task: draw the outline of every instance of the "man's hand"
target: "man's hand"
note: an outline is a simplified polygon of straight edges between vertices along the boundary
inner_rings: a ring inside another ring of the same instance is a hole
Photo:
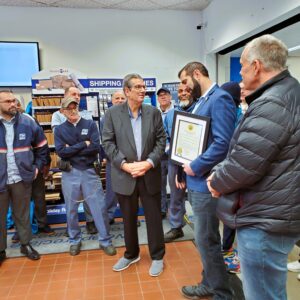
[[[186,188],[186,183],[184,182],[178,182],[178,179],[176,174],[175,178],[175,182],[177,189],[182,189],[182,190]]]
[[[132,163],[126,163],[126,162],[122,164],[121,169],[126,172],[130,174],[131,174],[131,167]]]
[[[185,173],[190,176],[195,176],[195,174],[192,169],[191,170],[190,164],[183,164],[182,166]]]
[[[130,174],[134,178],[141,176],[142,176],[153,166],[147,161],[139,161],[141,162],[125,163],[122,166],[122,170]]]
[[[131,172],[132,177],[137,177],[145,175],[145,174],[148,170],[152,168],[152,164],[147,161],[139,161],[141,162],[136,162],[132,163],[132,167]]]
[[[36,179],[39,171],[37,167],[35,170],[35,174],[34,179]]]
[[[221,195],[221,193],[220,193],[216,190],[211,187],[211,183],[210,185],[212,179],[214,175],[214,173],[213,173],[206,179],[208,188],[212,196],[212,197],[217,198],[219,198]]]

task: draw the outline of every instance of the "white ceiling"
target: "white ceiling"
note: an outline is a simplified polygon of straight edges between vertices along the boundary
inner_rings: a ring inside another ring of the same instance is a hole
[[[133,10],[159,10],[163,9],[168,10],[202,10],[208,6],[212,0],[0,0],[0,6],[9,6],[32,7],[50,7],[73,8],[102,9],[110,9]]]

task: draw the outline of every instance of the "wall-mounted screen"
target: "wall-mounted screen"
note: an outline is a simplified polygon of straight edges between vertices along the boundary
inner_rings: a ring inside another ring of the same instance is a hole
[[[31,86],[31,77],[40,71],[39,56],[39,47],[37,42],[0,42],[0,87],[20,87]]]

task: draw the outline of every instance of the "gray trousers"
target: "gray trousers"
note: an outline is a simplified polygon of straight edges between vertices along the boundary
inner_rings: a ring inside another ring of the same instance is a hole
[[[73,167],[70,172],[62,172],[62,186],[66,207],[69,240],[71,244],[77,244],[82,240],[81,231],[78,222],[78,207],[83,195],[84,202],[86,202],[92,213],[99,236],[99,243],[105,247],[111,245],[111,236],[109,233],[109,224],[107,211],[104,198],[104,195],[100,178],[95,172],[93,168],[82,170],[77,169]]]
[[[21,181],[17,183],[6,185],[7,190],[0,193],[0,251],[6,250],[7,246],[7,238],[6,221],[9,204],[11,202],[12,213],[13,219],[15,223],[20,238],[20,242],[22,245],[26,245],[31,241],[32,235],[30,220],[30,204],[32,187],[32,183],[25,183]]]

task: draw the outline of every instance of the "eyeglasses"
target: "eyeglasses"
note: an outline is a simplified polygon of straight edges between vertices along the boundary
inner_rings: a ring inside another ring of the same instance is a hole
[[[63,110],[70,112],[74,112],[78,111],[78,107],[74,108],[63,108]]]
[[[132,86],[131,89],[138,90],[136,91],[146,90],[146,86],[144,85],[134,85],[136,86]]]
[[[17,99],[14,99],[10,100],[5,100],[0,102],[0,103],[7,104],[16,104],[17,103]]]

